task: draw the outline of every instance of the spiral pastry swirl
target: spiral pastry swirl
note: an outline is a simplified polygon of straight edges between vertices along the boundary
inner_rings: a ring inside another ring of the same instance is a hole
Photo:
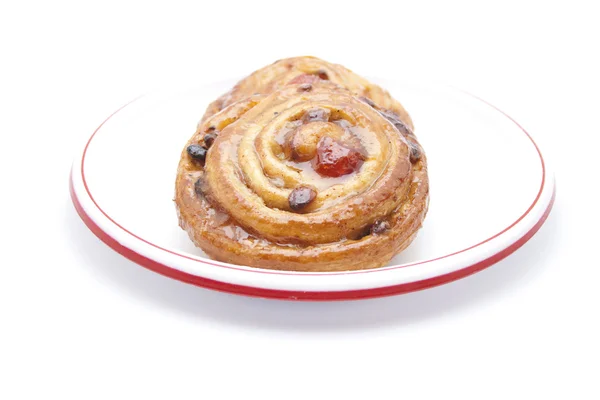
[[[425,155],[413,132],[412,122],[404,108],[385,91],[342,67],[311,57],[303,57],[279,61],[254,73],[236,85],[233,90],[211,104],[183,152],[178,169],[175,198],[181,227],[187,231],[191,239],[212,258],[236,264],[265,268],[304,271],[335,271],[381,267],[412,241],[426,214],[428,202],[428,181]]]

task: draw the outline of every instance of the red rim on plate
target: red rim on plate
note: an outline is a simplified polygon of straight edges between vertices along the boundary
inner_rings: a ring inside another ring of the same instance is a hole
[[[290,300],[322,301],[329,300],[354,300],[387,296],[415,291],[436,286],[462,278],[482,270],[496,263],[514,252],[529,240],[540,228],[548,217],[554,203],[555,195],[555,188],[553,188],[552,197],[545,210],[535,225],[509,246],[474,264],[452,272],[421,280],[388,286],[354,290],[330,291],[301,291],[270,289],[223,282],[195,275],[170,267],[143,255],[130,248],[123,245],[97,224],[83,208],[74,188],[73,181],[73,171],[71,171],[70,184],[70,194],[76,210],[88,228],[100,239],[118,253],[138,264],[163,275],[185,282],[210,289],[237,294],[257,297]],[[498,111],[515,124],[529,139],[535,147],[540,159],[542,168],[542,177],[539,191],[535,199],[528,209],[512,224],[497,234],[481,242],[462,250],[437,258],[413,263],[376,269],[328,273],[314,273],[311,275],[330,275],[368,273],[376,273],[380,271],[423,264],[452,256],[482,245],[509,230],[529,214],[539,201],[546,184],[546,169],[544,160],[539,148],[529,133],[512,118],[496,107],[477,97],[472,96]],[[92,140],[107,121],[138,98],[128,103],[109,116],[94,132],[86,143],[81,162],[81,175],[86,194],[99,211],[116,226],[138,240],[163,251],[218,268],[240,269],[248,273],[248,270],[189,256],[172,251],[150,242],[134,234],[119,224],[104,211],[96,202],[87,185],[84,166],[87,150]],[[287,272],[254,269],[250,272],[272,274],[291,274]],[[299,271],[297,274],[310,275]]]

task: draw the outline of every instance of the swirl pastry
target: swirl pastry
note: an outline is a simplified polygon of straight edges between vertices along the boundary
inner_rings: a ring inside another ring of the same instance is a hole
[[[413,132],[413,124],[406,110],[383,89],[358,76],[346,68],[311,57],[298,57],[279,61],[255,72],[240,82],[229,92],[210,104],[196,131],[183,150],[177,173],[175,198],[180,224],[195,244],[216,260],[262,268],[302,271],[336,271],[381,267],[412,242],[427,212],[429,190],[426,157]]]

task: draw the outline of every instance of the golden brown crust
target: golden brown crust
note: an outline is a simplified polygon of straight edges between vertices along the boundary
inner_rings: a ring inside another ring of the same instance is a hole
[[[381,267],[413,240],[427,211],[429,189],[426,158],[412,131],[412,121],[403,107],[384,90],[355,75],[344,67],[310,57],[300,57],[280,61],[255,72],[209,106],[194,135],[187,144],[205,145],[204,137],[209,133],[216,137],[203,164],[189,156],[184,147],[177,174],[175,199],[181,227],[187,231],[191,239],[212,258],[236,264],[273,269],[304,271],[336,271]],[[315,172],[315,144],[324,136],[338,139],[350,148],[360,146],[361,163],[358,170],[335,178],[322,176]],[[289,196],[297,187],[311,187],[316,197],[300,211],[289,204]],[[286,147],[295,142],[314,162],[294,159]]]
[[[313,75],[326,74],[328,80],[349,90],[357,96],[369,98],[380,107],[393,111],[412,129],[414,129],[412,121],[409,115],[400,103],[390,96],[386,90],[357,75],[342,65],[330,63],[315,57],[305,56],[279,60],[270,65],[256,71],[239,82],[229,91],[210,104],[201,120],[201,123],[223,109],[232,104],[258,93],[266,95],[275,92],[300,76],[306,74]]]

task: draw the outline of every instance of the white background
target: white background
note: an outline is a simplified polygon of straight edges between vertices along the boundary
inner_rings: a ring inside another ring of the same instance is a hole
[[[2,174],[0,312],[0,398],[122,399],[184,399],[259,398],[263,399],[510,398],[540,398],[599,399],[600,365],[598,226],[598,150],[600,95],[600,14],[591,2],[383,2],[372,0],[360,2],[207,2],[195,1],[188,4],[133,1],[72,2],[3,1],[0,5],[0,170]],[[323,303],[294,303],[245,298],[208,291],[159,276],[120,257],[92,235],[75,214],[67,194],[70,162],[83,141],[109,113],[134,97],[161,87],[207,82],[242,76],[281,57],[312,54],[347,66],[360,74],[385,77],[412,76],[452,84],[485,98],[518,119],[535,137],[555,169],[558,187],[555,208],[541,231],[516,254],[477,275],[434,289],[397,297],[357,302]]]

